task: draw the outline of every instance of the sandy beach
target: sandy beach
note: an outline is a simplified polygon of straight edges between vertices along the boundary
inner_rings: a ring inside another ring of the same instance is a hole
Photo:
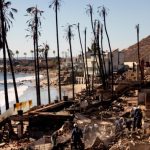
[[[70,85],[63,85],[61,86],[62,94],[71,98],[72,96],[72,84],[68,84]],[[53,86],[57,88],[58,90],[58,86],[54,83],[56,83],[56,72],[52,73],[50,73],[50,86]],[[75,84],[74,89],[75,87],[75,94],[79,93],[80,92],[87,87],[86,86],[85,84]],[[41,86],[43,87],[49,85],[47,83],[47,79],[45,74],[44,77],[41,81]]]

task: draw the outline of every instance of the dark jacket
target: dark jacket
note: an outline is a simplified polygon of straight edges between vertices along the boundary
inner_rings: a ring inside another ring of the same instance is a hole
[[[142,113],[141,109],[136,109],[134,114],[134,118],[138,119],[142,119],[143,116]]]
[[[80,141],[83,136],[81,129],[80,129],[77,127],[75,127],[72,132],[72,137],[73,141]]]

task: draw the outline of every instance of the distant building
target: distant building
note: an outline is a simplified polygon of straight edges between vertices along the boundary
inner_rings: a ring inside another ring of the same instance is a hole
[[[99,71],[98,67],[99,63],[98,55],[97,54],[96,59],[93,52],[94,51],[88,51],[87,54],[87,63],[88,67],[89,75],[92,75],[93,73],[93,65],[95,68],[95,75],[99,75]],[[120,51],[118,50],[120,49],[117,49],[113,51],[112,54],[113,58],[112,56],[113,66],[113,72],[117,72],[119,69],[123,68],[124,64],[123,66],[124,60],[124,52]],[[110,58],[110,54],[109,52],[107,53],[102,54],[104,55],[104,60],[106,72],[106,74],[110,74],[109,73],[111,69]]]
[[[112,52],[113,58],[113,71],[116,72],[122,68],[123,67],[124,59],[124,52],[120,51],[118,50],[120,49],[117,49]]]

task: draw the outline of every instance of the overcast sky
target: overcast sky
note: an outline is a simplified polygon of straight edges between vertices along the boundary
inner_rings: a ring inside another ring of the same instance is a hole
[[[60,50],[61,56],[63,51],[65,51],[69,48],[68,43],[65,38],[65,31],[67,24],[74,24],[79,22],[80,26],[82,39],[84,39],[83,31],[87,26],[87,45],[90,46],[91,44],[92,35],[90,21],[90,17],[86,13],[87,4],[91,4],[93,6],[94,14],[94,19],[98,19],[102,22],[103,21],[100,17],[97,12],[97,7],[105,5],[109,10],[106,20],[111,43],[113,49],[119,48],[121,50],[128,47],[136,42],[136,34],[135,25],[140,24],[140,39],[144,38],[150,34],[150,10],[149,8],[150,4],[150,0],[62,0],[60,9],[58,14],[59,26],[59,32]],[[52,50],[56,50],[56,40],[55,15],[54,10],[48,7],[52,0],[11,0],[12,4],[12,7],[17,9],[18,13],[13,15],[16,17],[10,30],[8,34],[8,41],[10,49],[14,51],[19,50],[19,56],[23,56],[23,53],[26,52],[27,56],[31,56],[30,50],[33,50],[32,39],[26,38],[25,39],[25,35],[28,34],[25,30],[27,27],[26,21],[30,18],[26,16],[26,9],[32,6],[37,6],[39,9],[44,11],[43,15],[42,24],[42,29],[39,44],[46,42],[49,44],[50,48],[49,56],[53,56]],[[77,56],[76,55],[80,53],[80,46],[78,41],[78,37],[77,30],[73,29],[74,36],[74,40],[72,41],[73,51],[73,55]],[[108,49],[106,37],[105,35],[104,40],[104,50]]]

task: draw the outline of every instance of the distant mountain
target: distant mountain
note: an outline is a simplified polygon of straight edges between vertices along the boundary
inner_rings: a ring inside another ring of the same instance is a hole
[[[145,62],[148,61],[150,61],[150,36],[147,37],[141,40],[139,44],[140,46],[140,55],[142,61],[142,58]],[[138,56],[137,43],[131,46],[126,49],[123,50],[125,55],[125,61],[139,62],[138,61]]]

